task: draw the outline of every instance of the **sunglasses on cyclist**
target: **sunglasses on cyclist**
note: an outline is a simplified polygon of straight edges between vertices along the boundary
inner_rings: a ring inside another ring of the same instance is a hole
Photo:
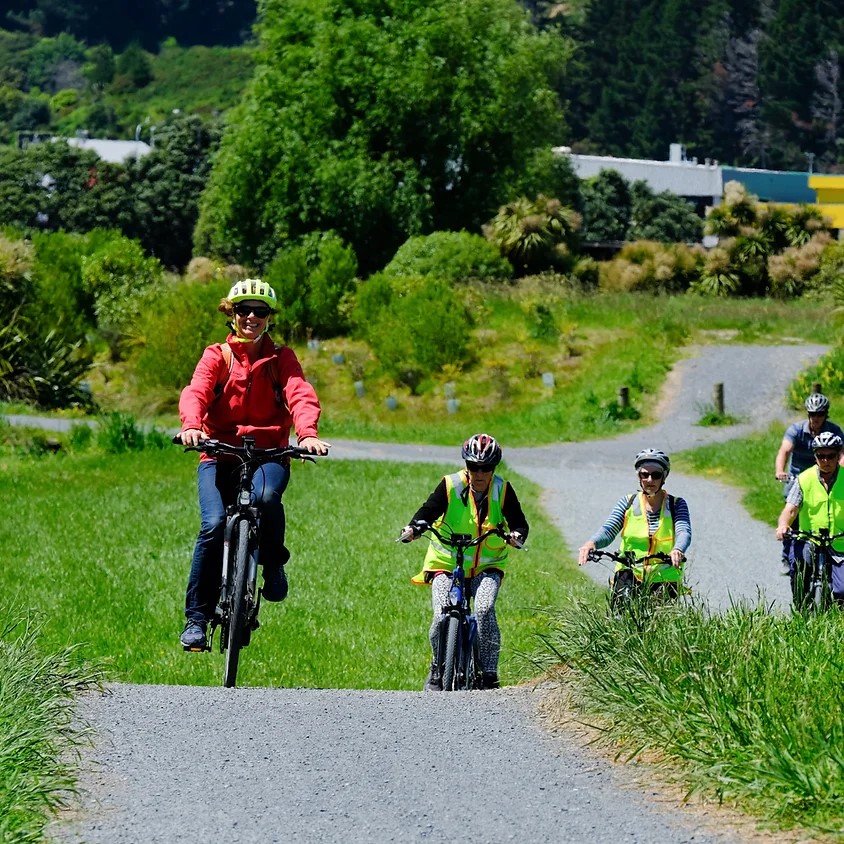
[[[815,452],[815,457],[820,460],[837,460],[839,456],[839,452],[826,452],[828,453]]]
[[[265,319],[270,315],[271,309],[267,306],[254,306],[242,304],[236,304],[234,307],[234,311],[238,316],[245,317],[249,316],[251,314],[260,319]]]
[[[660,471],[641,471],[637,474],[640,479],[645,480],[650,478],[654,480],[660,480],[664,477],[664,473]]]
[[[481,464],[467,461],[466,466],[467,470],[474,472],[487,473],[493,472],[495,467],[491,465],[485,464]]]

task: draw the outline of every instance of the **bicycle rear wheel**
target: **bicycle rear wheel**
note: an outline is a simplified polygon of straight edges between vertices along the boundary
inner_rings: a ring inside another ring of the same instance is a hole
[[[446,636],[445,655],[443,664],[442,679],[443,691],[453,691],[456,687],[455,682],[457,669],[460,664],[461,651],[460,630],[460,619],[456,616],[450,616],[446,630]]]
[[[228,633],[223,680],[224,687],[235,687],[240,651],[243,643],[248,614],[246,604],[246,586],[248,574],[249,550],[249,523],[244,518],[236,524],[232,533],[232,543],[235,550],[229,573],[230,577],[230,596]]]

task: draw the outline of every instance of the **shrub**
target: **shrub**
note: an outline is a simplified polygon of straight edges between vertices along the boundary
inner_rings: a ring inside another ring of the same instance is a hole
[[[459,366],[469,360],[469,335],[470,323],[467,311],[454,289],[446,282],[426,276],[388,276],[381,273],[360,284],[354,312],[354,321],[362,337],[369,343],[385,372],[396,381],[416,393],[423,379],[443,369],[447,365]]]
[[[561,201],[540,195],[533,200],[522,197],[500,208],[495,217],[484,228],[484,234],[510,262],[520,275],[555,269],[565,271],[570,269],[574,263],[572,252],[576,245],[576,237],[581,225],[581,218],[575,211],[562,205]]]
[[[778,298],[792,298],[800,295],[811,286],[820,269],[821,257],[825,248],[832,241],[828,232],[821,232],[802,245],[788,247],[781,254],[769,256],[767,266],[771,295]]]
[[[353,251],[334,232],[317,232],[307,236],[298,244],[279,251],[263,277],[273,288],[279,301],[280,311],[276,321],[282,331],[292,337],[303,337],[310,333],[322,336],[331,336],[348,330],[348,321],[346,303],[351,297],[356,282],[357,262]]]
[[[685,291],[698,276],[702,256],[698,250],[682,244],[665,244],[649,241],[637,241],[624,246],[615,258],[599,265],[600,285],[603,290],[616,291],[676,292]]]
[[[138,321],[138,347],[128,362],[140,391],[156,394],[164,393],[170,396],[169,403],[175,405],[180,390],[189,382],[198,360],[207,345],[224,340],[227,334],[224,317],[217,310],[220,301],[228,291],[228,281],[211,284],[186,281],[165,286],[156,296],[154,301],[144,301]]]
[[[100,331],[117,339],[131,328],[139,313],[142,296],[162,282],[163,268],[155,257],[146,257],[140,244],[135,241],[121,237],[110,242],[92,254],[82,258],[82,275],[83,289],[94,299],[94,310]],[[116,357],[116,344],[112,343],[112,354]]]
[[[441,231],[424,236],[410,237],[399,249],[384,271],[390,275],[430,275],[451,282],[472,278],[487,280],[503,280],[511,277],[513,269],[509,262],[494,245],[483,237],[463,231],[457,232]]]

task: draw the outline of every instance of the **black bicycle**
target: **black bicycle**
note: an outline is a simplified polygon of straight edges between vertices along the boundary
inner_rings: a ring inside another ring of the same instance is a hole
[[[835,603],[844,607],[844,601],[835,599],[832,590],[832,568],[836,564],[833,554],[833,541],[844,537],[844,532],[831,534],[828,528],[822,528],[815,532],[791,529],[790,534],[794,540],[807,540],[811,545],[810,572],[805,571],[806,562],[793,553],[794,565],[790,572],[793,607],[800,611],[811,610],[826,611]]]
[[[227,507],[224,540],[222,574],[219,597],[206,647],[198,650],[211,650],[215,628],[220,627],[219,651],[225,654],[223,681],[225,687],[235,686],[241,648],[250,645],[252,631],[258,628],[258,616],[260,604],[260,591],[256,585],[259,560],[260,530],[260,512],[254,499],[251,479],[256,470],[265,463],[280,462],[296,458],[315,462],[313,455],[306,450],[293,446],[257,448],[253,437],[243,436],[241,446],[232,445],[213,439],[204,440],[196,446],[186,446],[184,451],[198,451],[214,457],[226,455],[238,458],[240,465],[234,503]],[[173,442],[182,445],[181,435],[173,437]]]
[[[497,535],[509,543],[510,536],[501,525],[490,529],[477,536],[456,533],[444,534],[431,525],[423,522],[417,522],[411,526],[417,536],[427,531],[437,537],[442,544],[455,549],[456,561],[452,572],[448,603],[442,607],[437,663],[441,678],[443,691],[472,690],[482,688],[482,672],[478,639],[478,627],[476,617],[472,612],[470,599],[471,579],[466,577],[464,566],[465,550],[480,545],[489,535]]]
[[[661,574],[674,567],[669,554],[661,552],[641,556],[632,551],[615,552],[593,549],[588,552],[587,560],[600,562],[603,557],[621,565],[610,578],[611,593],[610,602],[613,609],[618,610],[628,605],[640,596],[650,596],[662,599],[675,600],[680,594],[688,591],[681,581],[664,579]]]

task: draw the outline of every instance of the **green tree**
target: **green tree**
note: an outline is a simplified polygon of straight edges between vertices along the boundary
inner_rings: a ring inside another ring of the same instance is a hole
[[[632,201],[629,183],[618,171],[609,169],[601,171],[598,175],[584,181],[581,187],[584,240],[603,242],[622,241],[626,238],[632,210]]]
[[[281,250],[265,272],[264,277],[276,293],[280,307],[275,322],[287,336],[302,337],[309,332],[324,337],[344,332],[348,327],[344,304],[354,291],[357,263],[354,254],[334,232],[309,234],[301,243]]]
[[[668,191],[664,191],[657,194],[643,181],[635,181],[631,187],[631,219],[627,234],[627,240],[647,240],[668,243],[699,242],[703,232],[703,222],[690,202]]]
[[[146,155],[127,164],[133,203],[133,222],[122,229],[129,235],[138,239],[149,252],[157,256],[164,265],[182,269],[191,258],[191,239],[198,217],[199,198],[209,176],[211,154],[219,142],[220,131],[218,124],[205,122],[195,115],[174,118],[158,131],[154,148]]]
[[[558,37],[537,32],[514,0],[417,0],[362,0],[353,4],[331,0],[265,0],[261,26],[262,58],[248,96],[233,114],[203,200],[195,241],[198,252],[235,258],[246,263],[266,264],[284,242],[315,230],[333,230],[352,245],[364,270],[382,266],[408,236],[434,230],[477,229],[509,194],[509,186],[525,171],[536,150],[562,132],[562,113],[552,85],[569,57],[568,43]]]

